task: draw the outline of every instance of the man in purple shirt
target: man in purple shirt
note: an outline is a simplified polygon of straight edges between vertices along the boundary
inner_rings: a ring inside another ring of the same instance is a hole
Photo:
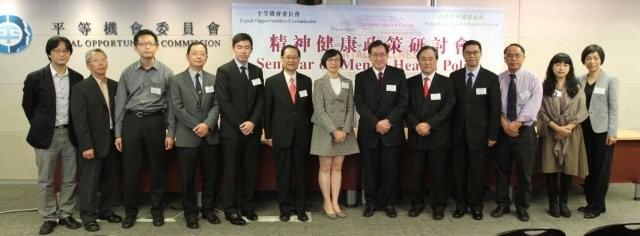
[[[536,135],[533,125],[541,105],[542,95],[541,85],[537,77],[531,72],[522,68],[525,56],[525,50],[521,45],[513,43],[504,48],[504,59],[508,69],[499,75],[501,98],[501,129],[495,151],[496,177],[496,197],[497,207],[491,214],[494,219],[510,212],[511,201],[509,193],[512,164],[515,160],[518,180],[518,185],[514,193],[513,201],[516,208],[516,215],[519,220],[525,222],[529,220],[527,210],[530,204],[531,192],[531,180],[537,142]]]

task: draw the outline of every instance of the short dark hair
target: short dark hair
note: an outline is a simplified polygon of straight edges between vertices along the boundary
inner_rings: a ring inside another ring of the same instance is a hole
[[[326,68],[326,61],[330,58],[334,57],[334,56],[338,55],[340,56],[341,64],[341,68],[345,63],[344,59],[342,55],[339,50],[334,49],[330,49],[326,51],[325,52],[321,58],[321,64],[322,68]]]
[[[546,72],[546,77],[542,84],[543,88],[543,95],[547,97],[553,96],[556,86],[557,79],[553,70],[554,64],[559,63],[564,63],[570,65],[570,69],[565,79],[565,88],[568,94],[571,98],[575,97],[579,90],[579,85],[574,73],[574,67],[570,56],[564,53],[558,53],[552,57],[548,65]]]
[[[421,53],[426,50],[431,50],[435,53],[435,57],[437,61],[438,59],[438,51],[435,47],[427,45],[428,46],[423,46],[418,52],[416,55],[417,60],[421,59],[420,58]]]
[[[517,43],[513,43],[511,44],[510,44],[504,48],[503,53],[504,54],[506,54],[508,48],[514,46],[520,48],[524,56],[525,52],[525,50],[523,46]]]
[[[150,35],[153,37],[156,44],[158,43],[158,39],[156,34],[152,31],[148,29],[143,29],[139,31],[134,35],[134,44],[137,45],[139,41],[138,41],[140,36],[146,35]]]
[[[296,47],[292,45],[287,45],[283,47],[280,53],[281,58],[283,56],[284,56],[285,51],[287,48],[291,48],[296,50],[298,55],[298,57],[302,57],[301,56],[300,50]]]
[[[368,54],[371,54],[372,48],[380,46],[383,46],[387,54],[389,51],[389,46],[385,43],[380,40],[375,40],[369,45],[367,50]]]
[[[208,50],[206,45],[203,42],[199,41],[195,41],[191,42],[188,46],[187,53],[187,56],[190,52],[193,46],[200,45],[202,45],[205,49],[205,53],[208,54]]]
[[[601,60],[601,64],[603,64],[605,60],[605,55],[604,51],[602,47],[596,44],[593,44],[589,45],[582,51],[581,58],[582,63],[585,64],[586,60],[586,57],[590,54],[594,52],[598,53],[599,56]]]
[[[67,51],[68,49],[71,55],[73,52],[73,47],[71,43],[68,38],[61,36],[54,36],[50,38],[49,38],[46,44],[45,49],[47,56],[49,60],[50,62],[50,58],[48,56],[50,56],[53,49],[57,48],[60,42],[66,43],[65,44]]]
[[[234,35],[232,39],[232,47],[234,47],[238,42],[247,40],[248,41],[250,42],[251,47],[253,47],[253,43],[252,39],[250,35],[246,33],[239,33],[235,35]]]
[[[480,43],[481,42],[479,42],[475,40],[470,40],[466,41],[463,45],[463,50],[464,52],[467,46],[476,45],[479,47],[480,51],[482,51],[482,47]]]

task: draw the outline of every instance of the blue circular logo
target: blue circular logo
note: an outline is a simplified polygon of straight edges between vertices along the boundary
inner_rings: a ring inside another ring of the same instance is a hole
[[[32,38],[32,31],[30,26],[24,20],[17,16],[11,15],[0,15],[0,53],[4,53],[7,54],[20,52],[24,50],[31,42]]]

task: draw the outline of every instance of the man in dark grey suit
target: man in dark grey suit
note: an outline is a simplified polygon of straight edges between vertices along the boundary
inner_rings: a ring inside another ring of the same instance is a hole
[[[169,80],[171,92],[171,106],[176,117],[176,150],[180,164],[182,201],[185,214],[186,226],[193,229],[199,228],[197,200],[194,188],[195,173],[199,165],[203,177],[202,192],[202,216],[213,224],[219,224],[220,220],[213,212],[214,206],[219,144],[219,132],[218,127],[219,109],[214,94],[215,76],[203,70],[205,64],[207,60],[207,46],[200,42],[193,42],[188,46],[186,58],[189,63],[189,68],[183,72],[174,76]]]
[[[88,51],[85,58],[87,67],[91,73],[88,78],[76,84],[70,102],[72,115],[75,122],[74,128],[78,139],[81,156],[78,160],[80,168],[79,187],[79,202],[81,219],[86,230],[90,232],[98,231],[100,228],[95,220],[99,219],[113,223],[122,223],[122,217],[116,215],[111,208],[117,197],[117,190],[120,154],[116,149],[114,143],[114,117],[113,113],[117,82],[108,78],[106,74],[108,67],[107,54],[99,48]],[[100,202],[96,202],[96,193],[100,191]]]

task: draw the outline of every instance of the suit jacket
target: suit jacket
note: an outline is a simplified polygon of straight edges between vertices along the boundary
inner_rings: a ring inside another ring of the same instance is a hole
[[[309,77],[300,73],[296,73],[295,83],[296,87],[296,104],[292,102],[287,82],[283,71],[268,78],[265,83],[265,106],[264,117],[265,139],[273,139],[273,145],[279,147],[290,147],[293,143],[294,133],[298,143],[306,147],[310,146],[312,129],[311,118],[313,114],[312,89],[312,83]]]
[[[314,105],[320,108],[315,110],[312,118],[312,122],[326,130],[327,135],[331,135],[333,131],[339,128],[346,133],[352,133],[353,129],[353,118],[354,114],[353,95],[353,82],[350,80],[342,76],[340,77],[341,87],[341,93],[337,95],[334,92],[330,82],[330,78],[326,75],[315,81],[314,89],[313,100],[315,100]],[[342,86],[342,84],[347,84],[348,86]]]
[[[45,149],[49,147],[52,141],[56,117],[56,94],[50,67],[48,65],[44,67],[28,74],[24,82],[23,93],[22,106],[30,125],[26,140],[29,144],[35,148]],[[69,98],[71,98],[73,91],[73,85],[79,81],[83,80],[83,76],[70,68],[68,68],[69,74]],[[71,109],[69,109],[69,134],[71,143],[77,147],[77,140],[73,128]]]
[[[220,133],[223,138],[237,138],[245,136],[241,132],[239,126],[246,121],[250,121],[255,124],[253,135],[261,136],[262,126],[262,117],[264,109],[264,82],[262,69],[248,62],[249,81],[241,74],[234,59],[219,67],[216,74],[217,77],[215,85],[215,97],[220,108],[221,116]],[[253,80],[261,82],[255,85],[251,84]]]
[[[398,68],[387,65],[384,72],[382,84],[379,84],[374,69],[370,68],[357,74],[355,78],[355,85],[354,100],[356,108],[360,116],[358,130],[358,138],[363,148],[370,148],[378,145],[379,140],[386,146],[396,146],[401,144],[404,139],[404,129],[403,118],[408,102],[408,89],[405,75],[403,70]],[[378,121],[388,118],[392,126],[387,134],[381,135],[374,130]]]
[[[459,144],[464,137],[471,149],[478,149],[487,148],[487,140],[497,140],[498,138],[501,109],[500,90],[498,76],[492,72],[481,67],[473,85],[472,93],[467,92],[466,83],[466,67],[450,73],[450,77],[453,81],[455,89],[456,100],[456,104],[453,115],[453,123],[452,136],[454,145]],[[479,94],[477,93],[484,88],[486,94]],[[462,137],[463,131],[465,131],[466,136]]]
[[[73,87],[74,92],[71,97],[70,102],[70,107],[72,115],[74,119],[74,128],[79,144],[79,151],[84,151],[90,149],[94,149],[95,158],[104,158],[108,157],[110,152],[113,148],[114,140],[110,127],[110,115],[115,127],[114,106],[118,82],[107,78],[107,84],[109,96],[109,103],[108,105],[103,95],[97,82],[93,76],[89,76],[88,78],[75,84]],[[111,115],[108,113],[111,108]]]
[[[591,98],[589,109],[589,118],[593,131],[597,133],[607,132],[607,136],[613,137],[617,137],[618,121],[618,100],[619,84],[617,79],[615,76],[608,74],[601,70],[599,78],[596,82]],[[587,74],[577,77],[581,85],[581,89],[585,87],[587,80]],[[603,89],[604,93],[596,92],[596,89]]]
[[[198,95],[192,79],[188,69],[181,73],[173,76],[169,80],[170,91],[171,97],[170,104],[176,119],[176,129],[175,134],[177,147],[198,147],[203,140],[192,131],[199,123],[205,123],[209,128],[209,133],[205,138],[208,143],[214,145],[219,143],[219,136],[218,121],[220,113],[218,105],[214,96],[216,92],[214,88],[216,79],[215,75],[202,70],[202,96]]]
[[[409,106],[405,116],[408,127],[408,131],[409,137],[408,142],[411,148],[435,150],[443,150],[451,146],[450,131],[450,123],[449,119],[455,106],[455,96],[453,84],[451,79],[436,73],[431,80],[427,97],[424,97],[422,73],[408,79],[409,95]],[[427,122],[431,127],[429,136],[419,136],[414,127],[423,122]]]

